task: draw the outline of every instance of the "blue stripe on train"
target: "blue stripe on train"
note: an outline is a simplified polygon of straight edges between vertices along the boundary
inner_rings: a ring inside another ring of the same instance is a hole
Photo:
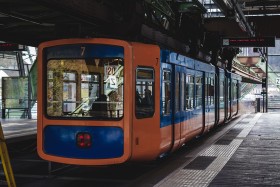
[[[193,109],[195,110],[187,111],[181,111],[179,116],[177,113],[176,116],[174,119],[174,124],[180,124],[178,123],[183,122],[192,118],[196,117],[201,116],[202,119],[203,112],[202,114],[202,109]],[[161,128],[171,125],[171,120],[172,122],[171,115],[171,114],[167,116],[161,116],[160,123],[160,128]]]
[[[83,159],[99,159],[114,158],[121,157],[124,152],[124,138],[123,129],[116,127],[94,127],[72,126],[47,126],[44,130],[44,149],[45,153],[56,156],[72,158]],[[92,140],[92,146],[88,148],[78,148],[76,141],[76,135],[80,132],[86,132],[91,134]]]
[[[107,45],[95,44],[74,44],[76,45],[71,45],[55,46],[47,48],[46,49],[47,59],[61,59],[65,58],[69,59],[70,58],[124,58],[124,48],[120,46]],[[82,52],[81,49],[85,49]]]

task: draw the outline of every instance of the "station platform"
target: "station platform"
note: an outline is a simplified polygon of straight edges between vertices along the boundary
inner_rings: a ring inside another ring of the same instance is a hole
[[[17,158],[12,160],[16,181],[19,186],[33,187],[34,186],[76,186],[79,184],[85,186],[127,186],[131,186],[180,187],[187,186],[191,187],[218,186],[280,186],[280,117],[279,112],[271,112],[267,113],[254,113],[242,115],[228,124],[209,133],[203,138],[198,140],[199,144],[174,153],[172,157],[165,160],[159,164],[140,164],[136,168],[134,164],[131,170],[125,170],[125,165],[122,167],[101,167],[63,166],[64,170],[58,170],[54,172],[49,172],[50,163],[39,159],[35,150],[33,157],[26,160],[26,156],[22,159]],[[7,140],[11,140],[17,137],[36,136],[36,124],[37,120],[6,120],[1,122]],[[116,177],[117,174],[123,174],[123,176]],[[112,177],[108,173],[115,173]],[[133,172],[136,175],[130,176]]]
[[[215,142],[201,150],[196,154],[186,154],[185,160],[187,160],[177,169],[159,182],[153,186],[162,187],[167,187],[171,186],[175,187],[180,186],[237,186],[280,186],[280,117],[279,113],[258,113],[246,115],[236,121],[232,128],[231,128]]]
[[[31,136],[36,136],[37,130],[37,119],[1,119],[1,123],[5,139],[6,139],[7,142],[19,141],[17,140],[22,139],[28,138]]]

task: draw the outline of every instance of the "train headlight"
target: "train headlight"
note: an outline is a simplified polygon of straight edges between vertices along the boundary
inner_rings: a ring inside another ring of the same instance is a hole
[[[77,134],[76,139],[77,145],[82,148],[87,148],[91,146],[91,135],[88,133],[85,132],[81,132]]]

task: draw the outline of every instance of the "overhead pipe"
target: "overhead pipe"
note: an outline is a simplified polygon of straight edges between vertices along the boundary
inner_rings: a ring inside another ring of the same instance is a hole
[[[31,23],[38,25],[45,26],[54,26],[54,24],[46,23],[42,23],[32,19],[33,18],[29,18],[26,16],[20,15],[20,16],[10,13],[12,12],[3,11],[5,10],[0,10],[0,15],[17,19]]]
[[[246,19],[244,14],[243,13],[243,12],[238,3],[236,0],[231,0],[231,2],[233,6],[233,7],[239,16],[241,20],[245,26],[248,33],[249,33],[250,37],[254,37],[255,35],[255,34],[250,25]]]
[[[224,14],[225,15],[227,15],[229,9],[230,10],[232,9],[232,5],[230,1],[226,0],[213,0],[213,1],[219,8]]]

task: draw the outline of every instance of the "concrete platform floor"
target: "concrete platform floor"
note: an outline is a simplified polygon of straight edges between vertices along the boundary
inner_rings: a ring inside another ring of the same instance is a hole
[[[179,168],[155,185],[156,186],[176,187],[177,186],[250,186],[280,186],[280,117],[279,113],[257,113],[255,114],[250,114],[240,120],[225,134],[213,144],[202,150],[192,161],[185,163]]]

